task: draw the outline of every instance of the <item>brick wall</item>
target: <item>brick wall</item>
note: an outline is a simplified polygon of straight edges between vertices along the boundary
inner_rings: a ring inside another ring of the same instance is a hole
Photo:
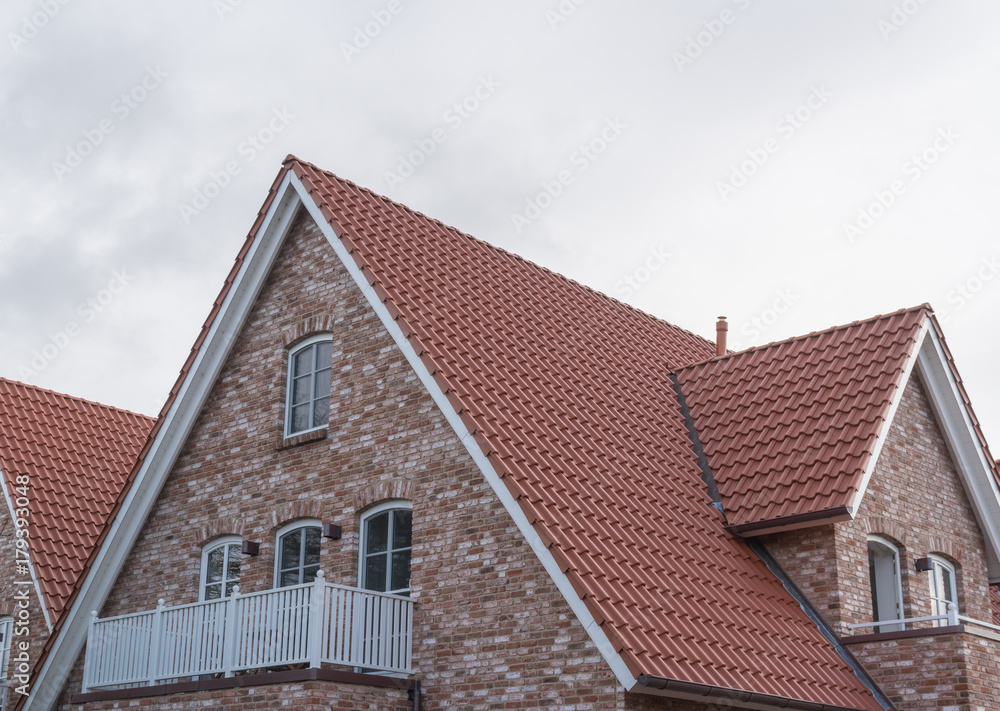
[[[402,494],[413,504],[412,596],[417,600],[414,622],[414,668],[424,687],[424,709],[622,709],[625,701],[616,680],[510,518],[319,231],[302,213],[297,219],[271,273],[106,604],[102,617],[154,608],[160,597],[170,606],[198,600],[200,546],[213,535],[231,532],[261,543],[259,557],[244,557],[240,588],[247,593],[272,586],[275,530],[288,519],[307,514],[343,526],[343,538],[322,542],[321,565],[329,582],[357,585],[360,507]],[[305,324],[321,324],[333,333],[332,403],[327,437],[288,447],[282,439],[286,370],[284,345],[310,330]],[[62,709],[79,708],[69,704],[65,693],[80,691],[82,660],[78,662],[63,697]],[[203,708],[203,700],[191,695],[162,702],[172,708]],[[220,708],[263,708],[240,696]],[[112,708],[92,703],[87,709]]]
[[[848,646],[875,677],[898,706],[907,711],[995,711],[1000,708],[1000,688],[996,682],[1000,677],[1000,642],[968,633],[954,633],[867,642]]]

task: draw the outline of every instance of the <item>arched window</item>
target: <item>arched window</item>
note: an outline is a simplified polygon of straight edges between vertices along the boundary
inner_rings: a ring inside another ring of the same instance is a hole
[[[957,603],[956,587],[956,574],[955,567],[943,557],[933,554],[929,556],[931,562],[930,579],[931,615],[948,615],[948,603]],[[934,626],[945,626],[948,621],[936,620]]]
[[[226,536],[212,541],[203,548],[200,593],[200,600],[211,600],[229,597],[232,593],[234,586],[239,583],[241,559],[241,539],[236,536]]]
[[[359,579],[361,588],[403,595],[409,595],[412,528],[412,503],[404,501],[391,501],[374,507],[363,515],[361,523],[362,538],[361,542]]]
[[[0,617],[0,682],[5,681],[8,677],[8,670],[9,666],[13,632],[13,618],[9,616]],[[0,700],[0,710],[4,706],[2,698]]]
[[[320,564],[321,522],[315,519],[301,519],[283,527],[277,532],[275,575],[275,587],[282,587],[314,581]]]
[[[869,569],[872,598],[873,621],[902,619],[904,615],[900,569],[900,554],[896,546],[886,539],[875,536],[868,536]],[[905,628],[902,624],[876,626],[873,630],[877,633],[899,631]]]
[[[332,336],[324,335],[311,338],[299,344],[289,355],[287,386],[286,417],[285,435],[289,436],[327,426],[329,419],[329,408],[332,365]]]

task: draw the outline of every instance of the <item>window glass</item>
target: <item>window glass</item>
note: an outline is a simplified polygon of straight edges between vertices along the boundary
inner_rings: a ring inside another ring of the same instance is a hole
[[[324,426],[329,422],[329,408],[332,366],[332,342],[328,340],[320,340],[306,344],[291,354],[290,358],[287,391],[286,436]]]
[[[280,536],[278,544],[277,579],[276,584],[281,587],[311,582],[315,580],[320,561],[321,541],[321,527],[312,525],[306,525],[294,529]]]
[[[12,640],[13,628],[13,617],[4,617],[0,619],[0,681],[8,679],[8,670]]]
[[[930,584],[931,608],[931,615],[948,615],[948,604],[957,602],[955,577],[956,579],[955,568],[949,563],[937,557],[931,557]],[[936,620],[934,625],[939,626],[947,625],[946,621]]]
[[[412,510],[400,508],[383,511],[364,518],[363,547],[361,571],[361,585],[366,589],[405,595],[409,593],[411,565]]]
[[[212,600],[227,597],[231,595],[235,586],[239,583],[241,558],[241,544],[230,539],[212,544],[203,551],[203,583],[200,597],[204,600]]]
[[[886,541],[872,538],[868,540],[869,563],[869,575],[871,584],[873,621],[903,619],[903,611],[898,550]],[[905,628],[901,623],[891,625],[881,625],[874,628],[875,633],[899,631]]]

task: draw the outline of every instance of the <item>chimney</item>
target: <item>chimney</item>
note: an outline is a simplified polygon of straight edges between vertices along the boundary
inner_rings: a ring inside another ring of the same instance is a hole
[[[728,324],[725,316],[719,316],[716,326],[717,336],[716,348],[717,356],[721,356],[725,354],[727,350],[727,338]]]

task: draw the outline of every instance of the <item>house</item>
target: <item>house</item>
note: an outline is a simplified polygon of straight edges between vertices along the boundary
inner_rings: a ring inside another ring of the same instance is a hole
[[[66,600],[66,609],[36,663],[27,709],[197,708],[404,709],[538,708],[695,711],[724,708],[842,710],[1000,708],[1000,606],[1000,478],[932,310],[925,305],[737,353],[713,342],[663,322],[290,156],[285,161],[194,346]]]
[[[55,392],[0,378],[0,484],[6,505],[0,508],[0,553],[5,564],[0,570],[0,588],[5,592],[0,600],[0,709],[8,709],[28,689],[31,671],[52,629],[63,620],[73,588],[77,584],[87,558],[97,546],[118,496],[153,423],[150,418]]]

